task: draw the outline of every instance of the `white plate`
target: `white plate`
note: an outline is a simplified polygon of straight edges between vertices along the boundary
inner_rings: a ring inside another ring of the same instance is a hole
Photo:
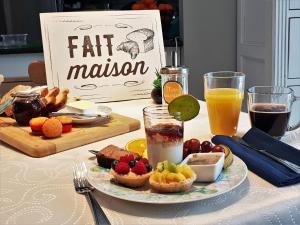
[[[97,110],[96,114],[98,114],[102,116],[94,117],[85,117],[80,118],[72,117],[72,120],[74,124],[86,124],[98,122],[108,119],[112,111],[111,107],[99,105],[97,108]],[[57,112],[67,113],[74,112],[70,110],[70,108],[66,107]]]
[[[108,169],[97,166],[95,162],[89,165],[88,166],[88,181],[98,190],[110,196],[129,201],[136,202],[156,204],[169,204],[191,202],[211,198],[223,194],[237,187],[244,181],[247,176],[247,168],[244,162],[237,157],[234,158],[233,164],[225,170],[223,170],[215,182],[211,183],[194,183],[191,189],[185,192],[179,193],[171,193],[165,194],[152,192],[149,186],[134,189],[125,187],[111,182],[111,176]]]

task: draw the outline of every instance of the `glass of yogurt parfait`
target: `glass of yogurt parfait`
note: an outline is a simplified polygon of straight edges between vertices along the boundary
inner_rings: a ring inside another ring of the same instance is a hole
[[[156,167],[157,163],[166,160],[173,163],[179,163],[182,161],[183,149],[183,131],[184,133],[183,121],[176,120],[173,116],[169,114],[168,107],[167,105],[153,105],[153,106],[144,107],[143,111],[145,130],[147,142],[147,151],[149,163],[155,167]]]

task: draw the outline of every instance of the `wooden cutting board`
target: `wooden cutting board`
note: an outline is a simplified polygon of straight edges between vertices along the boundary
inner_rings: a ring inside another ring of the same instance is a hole
[[[140,121],[135,119],[118,114],[112,113],[110,119],[98,123],[82,126],[74,126],[71,132],[62,135],[61,137],[53,139],[47,139],[41,136],[35,136],[31,134],[30,127],[21,127],[17,125],[14,119],[4,117],[0,117],[0,140],[1,140],[27,154],[33,157],[42,157],[87,144],[133,131],[140,128]]]

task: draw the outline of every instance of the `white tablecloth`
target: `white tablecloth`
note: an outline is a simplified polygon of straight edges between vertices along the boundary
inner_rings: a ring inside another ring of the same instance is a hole
[[[78,224],[83,225],[94,224],[92,215],[85,198],[74,191],[72,180],[72,169],[74,162],[94,160],[92,155],[86,150],[91,149],[100,149],[111,143],[122,147],[132,138],[144,137],[144,127],[136,131],[98,142],[76,148],[43,158],[32,158],[21,153],[0,141],[0,224],[18,224],[22,225],[43,224],[51,225],[68,224]],[[224,225],[231,224],[300,224],[300,185],[281,188],[275,187],[254,174],[249,172],[246,180],[238,187],[228,193],[209,199],[186,204],[158,205],[143,204],[125,201],[113,198],[96,191],[96,196],[112,224],[220,224]],[[208,119],[205,104],[201,102],[201,111],[197,118],[185,124],[185,140],[194,137],[202,141],[211,139],[208,123]],[[153,103],[148,99],[104,104],[112,107],[114,112],[140,119],[143,126],[142,108]],[[250,128],[248,114],[242,113],[240,117],[239,128],[239,134],[245,133]],[[294,134],[285,139],[291,144],[300,148],[300,135]]]

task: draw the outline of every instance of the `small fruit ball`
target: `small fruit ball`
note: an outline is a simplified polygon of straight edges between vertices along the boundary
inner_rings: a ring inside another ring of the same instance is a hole
[[[147,173],[147,169],[145,165],[142,161],[138,161],[140,162],[137,162],[135,166],[130,170],[137,175],[142,175]]]
[[[128,162],[129,167],[132,168],[136,165],[136,161],[134,160],[132,160]]]
[[[187,140],[186,142],[185,140],[183,147],[185,148],[189,148],[189,143],[190,145],[189,140]]]
[[[130,168],[128,164],[124,162],[120,162],[115,165],[115,169],[114,169],[116,173],[126,175],[124,174],[128,174],[130,170]]]
[[[196,153],[200,152],[200,146],[201,148],[200,141],[198,139],[192,138],[194,139],[190,139],[189,142],[189,148],[191,152],[192,153]]]
[[[148,159],[144,158],[142,158],[138,161],[145,163],[143,164],[149,164],[149,163]]]
[[[189,148],[184,147],[183,150],[183,159],[185,159],[190,153],[191,155],[191,150],[190,152]]]
[[[128,162],[133,161],[135,160],[135,158],[133,154],[128,154],[124,156],[121,156],[120,158],[120,162],[130,163]]]
[[[217,145],[212,148],[212,152],[224,152],[225,154],[225,149],[221,146],[219,145]]]
[[[50,138],[55,138],[61,136],[63,128],[62,124],[58,119],[54,118],[49,118],[51,119],[46,120],[43,125],[42,127],[42,131],[45,137]]]
[[[211,142],[207,141],[205,141],[201,143],[201,148],[202,152],[208,152],[212,151],[213,146]]]

